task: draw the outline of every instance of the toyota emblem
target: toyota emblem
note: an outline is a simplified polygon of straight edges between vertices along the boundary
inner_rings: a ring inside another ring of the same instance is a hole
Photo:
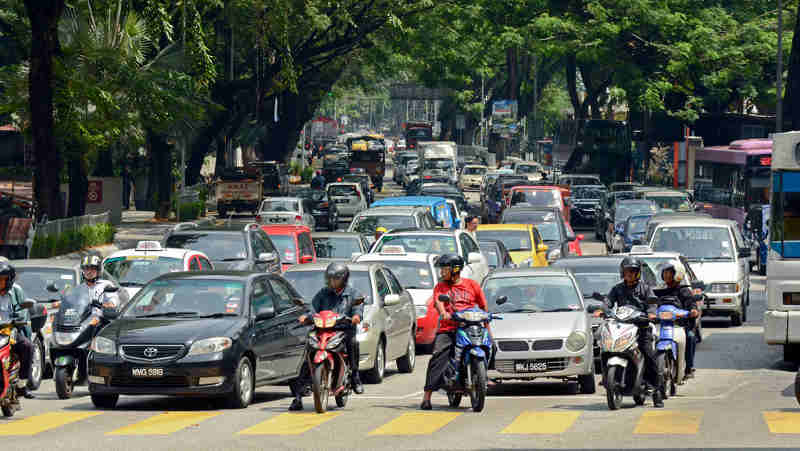
[[[143,353],[145,357],[152,358],[156,357],[158,353],[158,349],[154,347],[149,347],[144,349]]]

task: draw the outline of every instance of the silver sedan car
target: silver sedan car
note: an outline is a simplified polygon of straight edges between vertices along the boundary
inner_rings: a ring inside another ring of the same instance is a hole
[[[501,269],[489,275],[482,284],[491,312],[503,314],[503,319],[492,323],[492,330],[496,347],[494,366],[490,368],[489,377],[495,380],[533,380],[539,378],[554,378],[569,382],[577,379],[582,394],[593,394],[596,388],[593,368],[593,339],[589,317],[576,282],[569,271],[562,268]],[[497,300],[504,297],[508,300],[497,306]]]

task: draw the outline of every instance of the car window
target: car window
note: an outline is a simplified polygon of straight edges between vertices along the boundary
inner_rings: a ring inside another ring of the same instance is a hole
[[[465,234],[461,234],[459,237],[461,252],[462,255],[465,261],[467,261],[467,257],[469,252],[469,246],[467,242],[467,238]]]
[[[376,271],[375,276],[375,280],[378,294],[379,304],[382,306],[386,295],[389,294],[389,286],[382,272],[380,271]]]
[[[744,239],[738,227],[730,227],[733,232],[733,233],[737,248],[741,248],[746,247],[744,243],[745,243]]]
[[[263,241],[257,232],[251,232],[250,236],[251,240],[251,247],[253,251],[253,256],[257,257],[262,253],[269,252],[266,247]]]
[[[192,271],[200,271],[201,269],[198,257],[194,256],[190,258],[189,270]]]
[[[253,282],[253,290],[251,296],[252,313],[255,315],[261,307],[275,306],[271,290],[266,279],[262,278],[263,279],[258,279]]]
[[[656,287],[659,284],[654,272],[652,270],[648,265],[643,265],[642,270],[642,277],[647,284],[652,287]]]
[[[680,256],[679,258],[683,265],[691,281],[694,281],[698,279],[696,275],[693,271],[688,261],[684,256]]]
[[[275,296],[276,306],[276,311],[279,312],[289,309],[293,307],[292,299],[295,297],[289,287],[282,280],[276,279],[268,279]]]
[[[541,244],[542,240],[540,233],[536,227],[533,228],[534,242],[534,249],[538,249],[539,244]]]
[[[401,294],[403,290],[402,286],[395,276],[392,271],[385,267],[384,272],[386,277],[389,283],[392,293],[397,294]]]
[[[205,258],[201,257],[197,257],[201,265],[201,270],[212,270],[213,268],[212,263],[211,265],[210,261]]]
[[[466,234],[462,234],[462,238],[463,237],[465,241],[464,241],[468,253],[475,252],[480,252],[480,248],[479,247],[475,242],[470,235]]]
[[[313,256],[315,255],[313,243],[310,236],[309,232],[304,232],[298,235],[298,243],[300,248],[301,256]]]

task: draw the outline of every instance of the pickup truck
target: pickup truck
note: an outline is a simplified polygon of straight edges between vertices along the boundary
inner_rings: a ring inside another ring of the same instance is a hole
[[[217,211],[219,217],[225,217],[229,211],[241,212],[251,212],[256,216],[263,196],[263,185],[261,177],[254,178],[242,178],[230,179],[222,178],[216,181],[216,187]]]

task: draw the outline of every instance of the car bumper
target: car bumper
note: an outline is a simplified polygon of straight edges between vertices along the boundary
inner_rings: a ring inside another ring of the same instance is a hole
[[[92,355],[89,360],[89,391],[93,394],[148,395],[199,395],[212,396],[226,394],[233,391],[233,383],[236,364],[232,361],[210,359],[220,354],[210,354],[206,356],[187,357],[162,364],[140,364],[124,360],[117,356],[101,356]],[[133,377],[133,368],[163,368],[164,377]],[[103,378],[102,383],[90,379],[97,377]]]
[[[724,315],[732,312],[737,311],[741,308],[743,296],[743,291],[735,293],[712,293],[704,292],[707,299],[706,305],[703,310],[703,316],[714,316],[717,314]]]
[[[565,349],[550,351],[517,351],[505,352],[498,350],[494,358],[494,365],[487,375],[493,379],[532,379],[545,377],[560,378],[589,374],[593,374],[594,370],[593,344],[589,342],[582,350],[576,353],[570,352]],[[515,364],[521,361],[547,362],[547,370],[534,372],[517,371]]]

